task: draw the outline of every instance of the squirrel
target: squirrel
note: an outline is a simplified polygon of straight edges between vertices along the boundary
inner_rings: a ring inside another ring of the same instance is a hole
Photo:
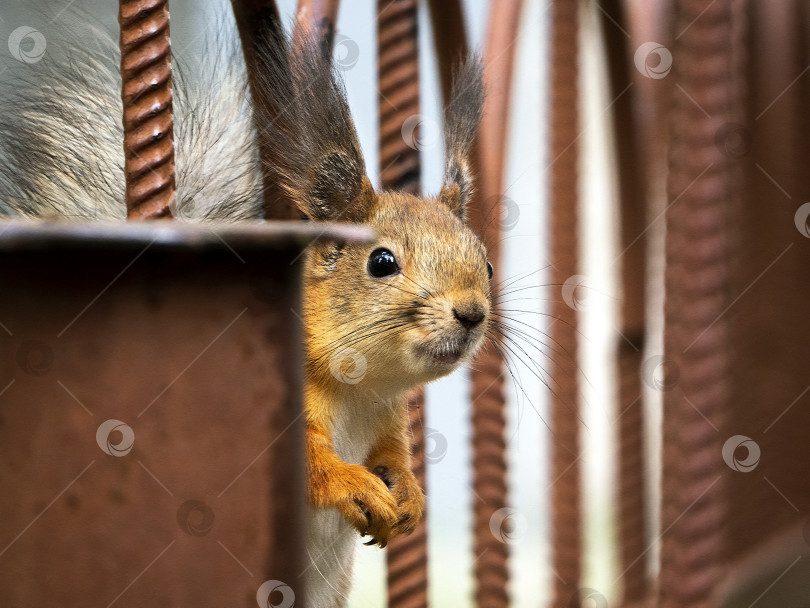
[[[303,267],[304,403],[309,510],[306,593],[309,606],[344,606],[350,587],[352,557],[358,533],[380,548],[399,535],[412,533],[422,517],[426,498],[411,471],[406,391],[446,375],[473,358],[483,341],[490,322],[492,269],[484,245],[466,223],[466,210],[473,195],[472,148],[483,106],[482,64],[476,56],[457,69],[451,100],[445,111],[446,158],[443,184],[437,196],[420,197],[400,192],[376,191],[369,181],[342,82],[318,40],[306,38],[293,44],[282,31],[270,31],[259,55],[260,90],[251,104],[243,65],[234,59],[215,63],[193,88],[176,66],[174,78],[178,219],[221,221],[261,219],[262,174],[269,175],[286,197],[314,222],[344,221],[372,227],[377,237],[371,244],[314,243],[307,248]],[[70,61],[28,66],[47,87],[39,87],[29,71],[23,83],[0,97],[0,216],[124,219],[124,191],[120,88],[116,46],[110,38],[106,48],[94,51],[73,45]],[[272,147],[271,161],[262,167],[257,154],[259,137]]]

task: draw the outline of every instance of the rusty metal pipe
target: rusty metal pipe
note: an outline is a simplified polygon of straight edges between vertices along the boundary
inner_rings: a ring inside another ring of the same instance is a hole
[[[680,33],[674,50],[678,60],[673,66],[675,82],[669,123],[670,135],[666,253],[665,356],[679,372],[678,381],[664,394],[662,511],[661,527],[668,532],[662,537],[659,603],[664,608],[687,606],[702,608],[715,606],[712,595],[723,575],[725,522],[728,505],[724,480],[723,443],[720,433],[729,412],[730,356],[728,346],[728,319],[724,315],[730,289],[731,209],[734,204],[733,174],[735,163],[714,141],[723,123],[739,119],[739,99],[729,74],[733,72],[732,37],[733,31],[730,4],[696,0],[681,0],[676,3],[676,27]]]
[[[475,605],[495,608],[508,606],[508,547],[503,537],[492,534],[492,523],[507,506],[507,473],[505,432],[506,426],[504,384],[504,363],[501,353],[488,347],[478,357],[471,373],[472,390],[474,515]],[[518,0],[492,2],[486,50],[485,88],[488,92],[475,152],[479,174],[478,193],[469,214],[470,224],[486,244],[490,261],[494,268],[500,269],[501,222],[503,181],[515,46],[522,3]]]
[[[579,605],[577,595],[581,574],[581,518],[579,412],[577,313],[559,293],[552,301],[551,314],[554,320],[549,332],[552,341],[559,346],[552,352],[550,373],[555,389],[551,400],[552,458],[552,477],[555,481],[552,490],[552,566],[555,573],[552,605],[557,608]],[[551,127],[551,155],[554,161],[551,171],[551,285],[563,285],[578,273],[578,147],[576,143],[579,135],[578,92],[579,62],[578,51],[579,3],[574,1],[558,1],[552,6]]]
[[[171,208],[175,200],[175,170],[174,157],[170,38],[168,0],[120,0],[119,11],[123,113],[127,217],[131,219],[152,219],[172,217]]]
[[[402,134],[403,125],[411,117],[419,114],[419,93],[418,8],[416,0],[378,0],[377,9],[379,115],[380,119],[380,176],[382,188],[399,190],[418,195],[420,191],[420,150],[408,145]],[[394,539],[387,548],[387,570],[388,604],[390,608],[418,608],[428,606],[428,588],[427,513],[411,536]],[[424,393],[421,389],[413,392],[409,399],[409,424],[411,432],[412,469],[421,487],[426,488],[424,424],[425,420]],[[391,105],[394,98],[397,106]]]

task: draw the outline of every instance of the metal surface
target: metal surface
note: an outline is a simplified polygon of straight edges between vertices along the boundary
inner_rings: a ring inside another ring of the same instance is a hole
[[[508,545],[493,533],[493,520],[507,505],[507,472],[505,434],[506,429],[504,383],[504,363],[500,351],[488,346],[478,356],[471,374],[472,391],[474,523],[474,545],[475,605],[495,608],[508,605]],[[515,45],[522,2],[511,0],[492,3],[487,37],[485,83],[487,96],[476,148],[479,175],[478,192],[469,214],[470,224],[486,244],[490,262],[498,273],[501,268],[500,253],[503,180]],[[495,315],[501,306],[497,292],[495,296]]]
[[[411,535],[394,539],[387,547],[387,572],[388,606],[392,608],[418,608],[428,606],[428,569],[427,520],[428,515],[426,510],[422,521]],[[412,470],[421,486],[426,489],[426,471],[424,430],[426,414],[423,389],[417,389],[410,394],[408,400],[408,408],[412,462]]]
[[[322,41],[323,47],[326,52],[331,54],[335,36],[335,30],[340,0],[299,0],[296,11],[296,36],[315,31]]]
[[[810,149],[810,124],[806,109],[810,101],[810,86],[806,70],[810,57],[807,41],[808,3],[795,0],[771,3],[732,3],[733,18],[744,21],[746,52],[745,73],[749,79],[745,92],[747,115],[740,121],[750,138],[741,158],[743,206],[736,226],[740,231],[739,246],[733,250],[734,273],[731,296],[739,299],[727,314],[736,380],[730,387],[731,416],[724,439],[741,432],[756,442],[762,457],[755,470],[744,475],[731,470],[727,475],[728,499],[726,553],[730,571],[722,587],[736,595],[747,590],[747,600],[725,605],[747,607],[769,586],[769,591],[755,604],[757,608],[807,607],[808,601],[806,558],[810,532],[807,514],[810,510],[810,488],[805,470],[810,454],[805,430],[810,427],[810,382],[806,363],[810,358],[810,318],[807,314],[810,284],[805,278],[810,259],[806,226],[803,233],[796,214],[810,198],[810,174],[805,170]]]
[[[0,604],[4,606],[252,606],[265,580],[281,581],[302,601],[304,484],[300,384],[299,266],[293,263],[316,232],[306,225],[215,229],[171,224],[65,225],[14,222],[0,224],[0,278],[5,290],[0,302],[0,486]],[[322,229],[322,237],[357,238],[363,231]]]
[[[418,149],[409,146],[403,136],[403,126],[409,118],[419,114],[418,24],[416,0],[379,0],[377,4],[378,67],[378,101],[380,121],[380,176],[382,188],[399,190],[418,195],[420,191],[420,154]],[[394,539],[387,548],[387,570],[388,606],[392,608],[418,608],[428,606],[428,588],[427,513],[411,536]],[[409,422],[411,433],[412,469],[422,488],[426,488],[424,442],[424,425],[425,419],[424,392],[418,389],[409,397]],[[414,133],[413,139],[418,141],[418,134]]]
[[[154,219],[172,216],[171,207],[175,200],[175,168],[174,157],[170,38],[168,0],[120,0],[119,13],[124,139],[127,218],[132,219]]]
[[[563,608],[579,605],[578,590],[581,577],[581,536],[580,445],[579,432],[580,418],[578,377],[577,312],[562,292],[562,286],[578,273],[579,222],[578,215],[578,141],[580,126],[578,111],[579,97],[578,88],[579,68],[578,45],[579,26],[578,1],[554,2],[552,7],[551,80],[551,201],[551,284],[559,289],[552,298],[551,315],[554,320],[549,332],[550,338],[555,347],[552,351],[550,376],[553,380],[551,406],[552,456],[552,567],[555,574],[552,607]]]
[[[696,608],[715,606],[712,594],[721,579],[725,565],[726,514],[729,508],[724,479],[731,470],[723,463],[721,429],[725,430],[731,404],[729,398],[730,362],[728,317],[723,315],[730,302],[730,252],[734,244],[730,229],[733,205],[733,160],[714,140],[723,123],[738,121],[740,109],[730,74],[734,68],[730,4],[699,0],[682,0],[676,3],[676,29],[683,32],[676,42],[673,74],[677,85],[669,118],[670,134],[666,252],[665,355],[670,375],[664,395],[662,508],[661,571],[658,600],[663,608],[688,606]]]
[[[452,83],[452,71],[453,67],[460,57],[464,57],[469,54],[462,8],[460,0],[429,0],[428,4],[439,75],[442,89],[442,98],[446,106],[449,100]]]
[[[638,75],[629,61],[633,50],[624,34],[629,27],[624,5],[620,0],[609,0],[601,4],[601,28],[604,34],[609,82],[608,98],[613,101],[610,108],[615,141],[620,212],[619,244],[621,281],[620,332],[615,346],[618,371],[618,402],[617,421],[619,448],[618,533],[622,595],[622,605],[628,607],[642,605],[649,593],[647,549],[650,542],[647,524],[648,507],[647,493],[644,407],[641,382],[642,352],[646,339],[645,307],[647,230],[647,201],[646,176],[643,166],[641,123],[638,110],[641,100],[636,94],[634,76]]]

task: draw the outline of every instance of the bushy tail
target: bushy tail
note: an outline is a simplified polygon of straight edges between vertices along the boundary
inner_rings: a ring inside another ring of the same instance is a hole
[[[0,83],[0,214],[9,216],[96,219],[121,219],[125,218],[120,63],[118,45],[109,32],[97,27],[81,33],[72,27],[48,33],[48,51],[40,62],[12,64]],[[176,215],[183,220],[211,218],[236,220],[261,217],[261,182],[254,127],[243,64],[233,36],[210,36],[199,69],[193,72],[180,56],[173,58],[177,202]]]

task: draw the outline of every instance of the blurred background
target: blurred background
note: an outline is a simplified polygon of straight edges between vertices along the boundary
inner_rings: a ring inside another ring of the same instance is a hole
[[[555,2],[523,0],[510,39],[497,47],[515,56],[510,86],[488,89],[488,102],[507,104],[502,196],[487,211],[500,252],[495,274],[507,292],[501,304],[511,330],[505,373],[506,508],[489,517],[490,536],[508,552],[508,606],[810,606],[805,543],[810,490],[806,482],[810,325],[806,312],[810,175],[807,169],[810,87],[810,11],[804,2],[743,2],[738,0],[635,2]],[[424,407],[429,601],[432,606],[506,605],[482,598],[473,573],[485,553],[474,539],[475,495],[471,369],[426,386]],[[342,70],[371,180],[380,184],[377,2],[343,2],[336,22],[335,57]],[[427,2],[418,8],[419,80],[418,134],[401,132],[420,157],[422,191],[438,193],[443,173],[441,70],[433,50],[441,30],[432,29]],[[206,32],[235,32],[229,1],[171,0],[173,53],[195,66],[206,51]],[[4,0],[0,13],[0,38],[25,24],[47,35],[78,7],[115,29],[116,4],[102,0],[48,3],[47,14],[22,1]],[[359,546],[350,607],[385,606],[387,593],[385,551]],[[494,1],[466,0],[460,3],[469,46],[487,56]],[[554,451],[565,439],[558,420],[568,417],[577,439],[567,458]],[[577,348],[568,351],[553,327],[561,309]],[[560,233],[555,200],[573,212],[569,235]],[[278,1],[284,22],[291,26],[297,2]],[[574,256],[562,257],[554,241],[572,237]],[[561,388],[561,375],[573,380],[573,398]]]

